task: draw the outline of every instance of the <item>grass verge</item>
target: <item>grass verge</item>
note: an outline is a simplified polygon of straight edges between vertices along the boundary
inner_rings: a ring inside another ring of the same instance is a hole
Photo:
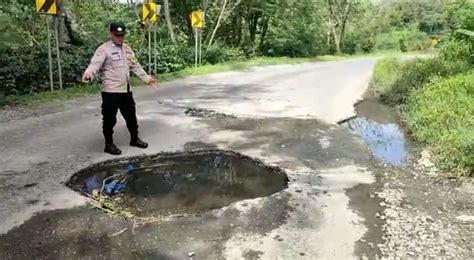
[[[441,168],[449,170],[460,176],[474,176],[474,70],[473,72],[449,77],[427,85],[411,93],[409,99],[407,106],[407,125],[415,138],[430,145],[436,156],[438,164]]]
[[[415,139],[428,145],[435,156],[436,163],[439,167],[455,176],[474,176],[474,105],[474,73],[471,66],[467,62],[460,60],[448,60],[440,58],[431,58],[429,59],[419,59],[404,61],[389,59],[380,60],[375,67],[371,86],[381,97],[382,101],[398,109],[402,118],[406,121],[408,130]]]

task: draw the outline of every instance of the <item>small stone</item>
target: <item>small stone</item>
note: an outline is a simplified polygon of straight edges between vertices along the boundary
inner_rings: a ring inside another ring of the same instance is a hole
[[[191,252],[187,254],[189,255],[187,256],[191,257],[194,257],[195,256],[195,252]]]
[[[474,222],[474,216],[466,215],[459,215],[461,216],[457,216],[456,219],[457,219],[464,222]]]
[[[301,252],[300,255],[301,256],[305,256],[305,253]]]
[[[285,148],[285,145],[281,145],[282,148]]]

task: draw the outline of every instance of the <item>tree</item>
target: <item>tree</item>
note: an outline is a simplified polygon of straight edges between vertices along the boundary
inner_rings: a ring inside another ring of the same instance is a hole
[[[176,39],[171,19],[169,4],[169,0],[164,0],[164,1],[165,19],[167,24],[169,35],[173,43],[176,44]]]
[[[325,22],[326,28],[327,42],[329,46],[333,43],[337,53],[340,54],[341,52],[341,43],[343,43],[346,31],[346,27],[351,14],[353,10],[357,0],[325,0],[321,5],[321,9],[319,13],[320,18]]]

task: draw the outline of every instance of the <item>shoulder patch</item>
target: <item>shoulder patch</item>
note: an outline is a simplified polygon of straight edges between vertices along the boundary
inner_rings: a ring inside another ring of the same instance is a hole
[[[105,53],[105,49],[103,48],[98,48],[95,53],[96,56],[100,56],[104,54]]]

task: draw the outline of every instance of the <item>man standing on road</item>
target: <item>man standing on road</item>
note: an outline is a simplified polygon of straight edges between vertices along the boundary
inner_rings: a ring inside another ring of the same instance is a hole
[[[123,23],[119,22],[113,22],[109,24],[109,41],[100,46],[95,52],[90,64],[83,74],[82,79],[85,83],[90,81],[99,74],[102,100],[103,132],[105,140],[105,147],[104,152],[114,155],[121,155],[121,150],[114,145],[113,138],[113,129],[116,123],[116,116],[119,109],[124,118],[131,137],[130,145],[141,148],[147,148],[148,144],[142,141],[138,136],[138,126],[134,99],[130,87],[129,80],[131,71],[147,84],[154,88],[158,87],[155,79],[145,72],[137,60],[132,50],[128,45],[124,43],[124,37],[126,33],[126,29]]]

